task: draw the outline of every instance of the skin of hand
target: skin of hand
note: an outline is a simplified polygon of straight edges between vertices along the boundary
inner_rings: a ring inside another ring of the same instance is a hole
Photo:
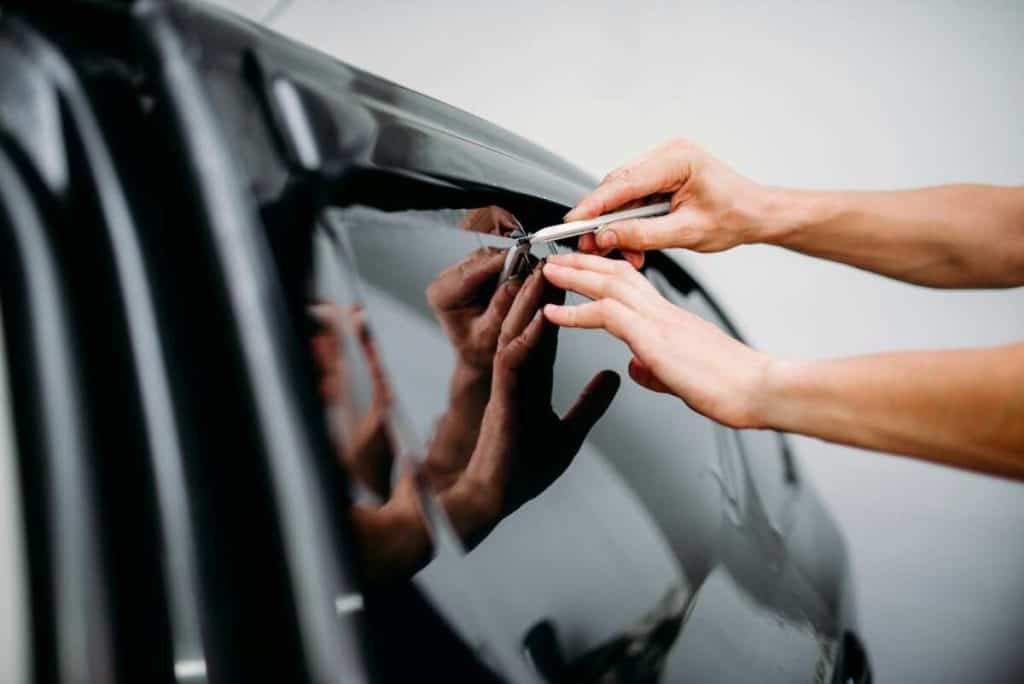
[[[583,198],[565,219],[581,219],[669,197],[673,211],[662,217],[619,221],[592,235],[581,236],[578,245],[581,252],[606,254],[616,247],[639,269],[644,250],[679,247],[708,253],[751,243],[773,244],[808,255],[829,259],[910,283],[943,288],[1024,286],[1024,188],[962,184],[898,191],[805,191],[763,186],[744,177],[687,140],[671,140],[610,173],[595,190]]]
[[[634,354],[629,373],[642,386],[676,395],[695,410],[716,421],[735,428],[765,428],[799,433],[839,443],[905,455],[989,474],[1024,479],[1024,344],[981,349],[908,352],[819,361],[782,361],[757,352],[662,298],[646,279],[626,263],[593,255],[567,254],[548,258],[543,275],[555,286],[579,293],[595,301],[575,306],[547,305],[543,313],[553,323],[566,327],[603,328],[624,341]]]
[[[755,229],[766,192],[761,188],[687,140],[671,140],[608,174],[599,186],[584,198],[565,217],[566,221],[589,218],[667,196],[671,204],[671,212],[664,216],[615,222],[595,234],[581,236],[578,246],[581,252],[606,254],[613,249],[619,249],[635,267],[642,265],[642,252],[654,249],[681,247],[704,252],[721,251],[753,240],[758,233]]]
[[[553,286],[578,293],[594,301],[576,306],[548,304],[543,311],[549,321],[559,326],[583,328],[604,328],[627,344],[633,353],[628,372],[636,382],[650,389],[675,395],[696,411],[723,424],[738,428],[765,427],[760,419],[759,392],[771,358],[749,348],[709,323],[667,301],[645,277],[625,262],[588,254],[568,254],[549,257],[542,273]]]

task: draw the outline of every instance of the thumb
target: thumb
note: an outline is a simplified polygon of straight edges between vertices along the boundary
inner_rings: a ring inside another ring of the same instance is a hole
[[[597,374],[586,386],[575,403],[566,414],[562,422],[566,430],[570,455],[575,455],[593,426],[604,414],[618,390],[620,383],[619,375],[609,370],[605,370]]]
[[[663,216],[641,219],[630,219],[611,223],[595,233],[597,248],[643,251],[687,246],[687,229],[690,224],[690,212],[683,208]]]
[[[672,393],[668,386],[663,383],[643,361],[636,357],[630,360],[628,371],[631,378],[640,385],[655,392],[668,393]]]

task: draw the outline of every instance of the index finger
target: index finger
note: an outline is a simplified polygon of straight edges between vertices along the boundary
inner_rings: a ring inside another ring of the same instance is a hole
[[[646,155],[610,173],[597,188],[580,200],[576,207],[566,215],[565,220],[569,221],[590,218],[615,210],[632,201],[645,198],[650,195],[670,191],[676,183],[672,173],[676,163],[666,155]]]

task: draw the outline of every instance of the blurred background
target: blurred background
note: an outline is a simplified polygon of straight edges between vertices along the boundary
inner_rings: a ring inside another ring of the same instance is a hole
[[[667,137],[688,136],[750,177],[765,183],[817,188],[888,189],[961,181],[1024,185],[1024,3],[894,3],[614,3],[520,1],[516,3],[223,0],[222,4],[361,68],[478,114],[560,154],[598,177]],[[1024,681],[1024,486],[797,437],[799,459],[848,535],[864,635],[879,682]],[[749,247],[718,255],[680,255],[758,348],[786,357],[832,357],[888,350],[996,344],[1024,339],[1024,291],[933,292],[767,247]]]

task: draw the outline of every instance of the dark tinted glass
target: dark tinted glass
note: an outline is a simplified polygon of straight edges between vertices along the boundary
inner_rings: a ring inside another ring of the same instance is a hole
[[[466,639],[513,677],[530,676],[521,652],[526,645],[539,669],[559,667],[593,680],[611,671],[632,672],[626,681],[640,681],[660,668],[659,654],[675,639],[693,587],[707,571],[722,507],[716,429],[669,397],[654,395],[627,382],[584,442],[563,419],[589,384],[592,397],[602,392],[601,370],[626,368],[628,353],[622,345],[595,332],[542,330],[523,365],[507,376],[517,388],[499,397],[502,326],[517,316],[527,328],[541,302],[560,297],[528,281],[516,286],[496,282],[511,241],[505,236],[516,222],[500,208],[387,213],[360,207],[330,212],[320,244],[341,245],[359,274],[349,286],[356,291],[362,323],[371,332],[391,400],[393,461],[418,474],[436,510],[446,514],[430,523],[446,526],[453,545],[404,568]],[[385,509],[403,491],[402,476],[393,470],[391,492],[376,490]],[[415,531],[394,535],[415,540]],[[388,549],[400,543],[373,543]],[[446,538],[432,529],[433,540]]]
[[[674,397],[653,393],[625,379],[603,417],[596,416],[613,387],[604,371],[626,369],[630,350],[603,332],[547,328],[536,315],[543,303],[564,298],[535,277],[501,280],[507,254],[522,226],[510,212],[498,207],[387,212],[362,206],[328,210],[318,223],[313,242],[313,279],[307,312],[312,323],[310,346],[339,462],[350,475],[352,515],[372,595],[391,597],[390,625],[408,621],[406,607],[426,596],[428,631],[444,630],[476,659],[513,681],[651,681],[684,671],[693,654],[678,638],[684,622],[712,580],[755,600],[744,611],[775,602],[774,578],[789,495],[776,434],[725,430],[693,412]],[[727,330],[728,326],[698,288],[674,286],[688,281],[670,261],[651,259],[645,274],[673,302]],[[533,249],[533,262],[564,246]],[[722,613],[713,620],[724,627],[738,618]]]

